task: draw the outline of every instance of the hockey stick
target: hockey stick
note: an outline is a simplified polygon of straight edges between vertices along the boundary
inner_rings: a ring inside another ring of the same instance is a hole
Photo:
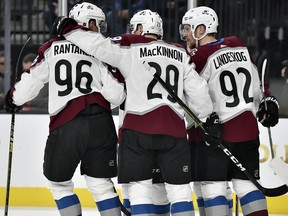
[[[275,174],[277,174],[283,182],[287,185],[288,185],[288,167],[279,157],[275,157],[273,146],[273,144],[271,132],[271,128],[269,127],[268,126],[268,131],[269,141],[272,159],[269,164],[270,168],[271,167]],[[265,85],[264,87],[265,81],[265,74],[267,62],[267,59],[264,59],[262,67],[261,82],[263,97],[264,99],[265,97]],[[267,110],[267,103],[265,99],[264,102],[265,110]]]
[[[235,206],[236,204],[235,212],[235,216],[239,216],[239,199],[237,195],[236,194],[235,201]]]
[[[12,112],[11,121],[10,132],[9,151],[8,166],[7,177],[6,194],[5,205],[5,209],[4,216],[6,216],[8,215],[8,211],[10,194],[10,186],[11,178],[12,160],[13,152],[14,138],[14,134],[15,118],[15,114],[16,113]],[[30,37],[29,37],[24,44],[20,52],[17,60],[16,69],[16,74],[15,78],[17,78],[17,73],[19,65],[19,62],[23,51],[26,45],[29,41],[32,38]]]
[[[124,213],[124,215],[129,216],[131,216],[131,212],[127,209],[125,207],[119,199],[120,204],[120,208],[122,213]],[[115,187],[116,186],[113,187],[115,192],[117,193],[117,191]]]
[[[264,59],[262,67],[261,82],[262,88],[263,98],[265,98],[265,91],[264,80],[266,68],[267,63],[267,59]],[[271,128],[269,127],[267,128],[268,130],[269,141],[271,153],[272,159],[274,158],[274,152],[272,138],[271,132]],[[265,109],[267,112],[267,103],[265,99],[264,102]]]
[[[12,113],[11,120],[10,133],[9,150],[8,168],[7,175],[6,195],[5,204],[5,210],[4,215],[7,216],[8,214],[9,201],[10,193],[10,184],[11,176],[12,160],[13,152],[14,134],[15,117],[15,113]]]
[[[123,213],[127,216],[131,216],[131,214],[124,206],[121,202],[120,200],[120,206],[122,213]]]
[[[246,176],[265,196],[273,197],[282,195],[287,193],[288,192],[288,188],[286,184],[283,185],[276,188],[266,188],[259,184],[259,183],[246,169],[230,151],[220,142],[218,146],[232,161]],[[174,99],[195,122],[197,124],[198,124],[201,129],[205,132],[207,131],[205,125],[178,96],[173,92],[170,88],[161,78],[157,73],[152,72],[151,67],[148,63],[144,61],[143,63],[146,68],[153,76],[162,86],[169,94]]]

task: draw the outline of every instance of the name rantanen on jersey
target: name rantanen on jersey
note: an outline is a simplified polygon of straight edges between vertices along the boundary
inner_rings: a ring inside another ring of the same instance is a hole
[[[171,58],[178,61],[183,62],[183,53],[175,49],[170,48],[161,46],[157,46],[154,48],[149,49],[146,47],[140,48],[140,58],[146,57],[157,56],[165,56],[169,58]]]
[[[83,55],[90,56],[92,56],[88,54],[81,49],[77,46],[75,44],[69,43],[62,44],[64,43],[57,45],[54,46],[54,54],[55,56],[61,54],[66,54],[71,53]]]
[[[247,61],[247,57],[246,57],[244,52],[228,52],[220,55],[217,55],[216,58],[213,58],[213,62],[214,62],[215,69],[219,69],[218,68],[231,62],[238,62]]]

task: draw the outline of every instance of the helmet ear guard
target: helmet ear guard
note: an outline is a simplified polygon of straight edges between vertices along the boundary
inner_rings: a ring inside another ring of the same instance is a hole
[[[100,8],[95,5],[91,4],[92,3],[82,2],[84,3],[74,5],[74,6],[69,12],[69,17],[74,19],[76,20],[78,24],[83,26],[88,27],[89,23],[90,20],[94,20],[96,25],[100,32],[105,32],[107,29],[107,24],[105,20],[106,18],[104,13]]]
[[[199,40],[206,36],[207,34],[216,33],[217,33],[218,21],[218,17],[215,11],[212,9],[208,7],[204,6],[200,6],[200,7],[193,8],[187,11],[185,14],[182,19],[182,24],[180,24],[179,29],[180,36],[182,40],[186,38],[183,37],[185,26],[185,25],[189,25],[191,28],[193,38]],[[196,28],[200,25],[204,25],[206,29],[206,31],[204,35],[200,38],[195,38],[195,34]]]
[[[139,25],[142,25],[143,29],[143,35],[148,34],[152,34],[157,35],[161,40],[163,36],[163,24],[162,19],[158,13],[156,12],[152,12],[152,11],[148,9],[137,12],[138,13],[134,14],[130,21],[129,27],[130,33],[134,33],[137,29],[138,24]]]

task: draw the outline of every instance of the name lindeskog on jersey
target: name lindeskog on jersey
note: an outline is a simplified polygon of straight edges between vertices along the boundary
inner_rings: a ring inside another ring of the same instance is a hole
[[[70,43],[71,42],[63,43],[61,40],[61,43],[54,45],[54,53],[53,51],[54,56],[61,54],[72,54],[70,53],[74,54],[87,55],[85,56],[95,57],[93,56],[88,54],[84,51],[74,44]]]
[[[157,56],[163,56],[176,60],[180,62],[183,62],[183,53],[182,53],[178,50],[175,49],[162,46],[157,46],[154,48],[140,47],[140,58],[146,57]]]
[[[237,52],[233,52],[229,51],[230,52],[221,53],[220,55],[216,55],[213,59],[213,61],[215,68],[216,69],[220,68],[220,67],[225,65],[231,62],[238,62],[247,61],[246,53],[242,51],[241,52],[235,51]],[[247,56],[249,56],[248,54],[247,52]]]

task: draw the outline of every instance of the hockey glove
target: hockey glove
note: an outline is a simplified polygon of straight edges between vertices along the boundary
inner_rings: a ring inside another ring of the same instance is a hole
[[[278,122],[279,118],[279,104],[277,100],[274,96],[268,96],[270,97],[263,98],[259,106],[259,109],[257,114],[258,118],[258,121],[265,127],[271,127],[275,126]],[[267,110],[265,107],[265,100],[267,104]]]
[[[210,114],[210,115],[206,120],[206,121],[205,125],[206,129],[204,136],[205,141],[207,146],[218,146],[220,143],[220,125],[218,113],[214,112]]]
[[[52,26],[51,30],[51,34],[55,36],[60,36],[70,31],[71,30],[67,27],[70,26],[75,27],[73,26],[78,25],[76,21],[73,19],[68,17],[62,16],[60,16],[56,18]]]
[[[4,101],[4,108],[7,113],[18,113],[19,111],[22,107],[23,106],[18,106],[14,104],[13,103],[11,92],[11,89],[10,89],[5,96]]]

